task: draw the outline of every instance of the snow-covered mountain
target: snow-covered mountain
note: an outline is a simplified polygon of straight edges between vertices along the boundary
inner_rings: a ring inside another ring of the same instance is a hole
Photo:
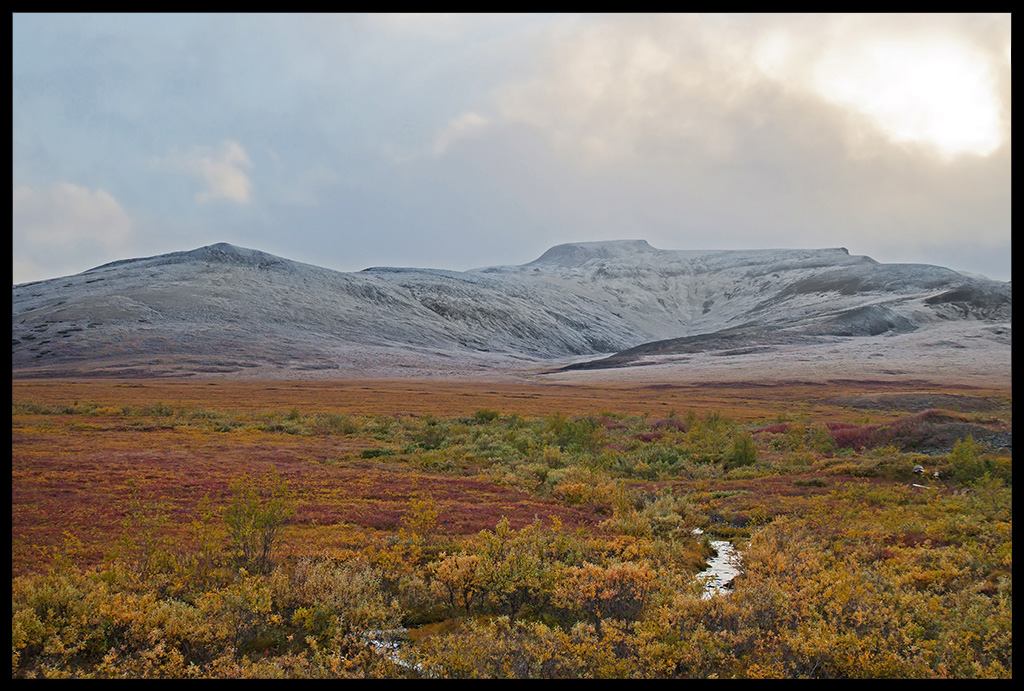
[[[492,267],[463,272],[426,269],[375,268],[348,274],[222,243],[189,251],[110,263],[73,276],[13,286],[12,364],[15,374],[181,375],[202,372],[346,372],[418,369],[485,370],[492,366],[574,360],[590,367],[627,364],[642,355],[767,347],[778,343],[834,342],[853,337],[912,332],[949,321],[974,320],[1008,343],[1012,299],[1011,284],[970,276],[937,266],[881,263],[843,250],[670,251],[655,249],[643,240],[560,244],[526,265]]]

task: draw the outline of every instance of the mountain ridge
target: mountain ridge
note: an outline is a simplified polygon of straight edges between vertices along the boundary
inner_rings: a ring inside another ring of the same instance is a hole
[[[100,376],[132,369],[184,376],[205,372],[244,373],[270,368],[283,373],[349,371],[352,363],[391,359],[413,370],[486,371],[492,368],[585,359],[596,363],[619,353],[616,366],[632,364],[651,356],[712,351],[764,350],[784,345],[825,343],[850,338],[911,333],[946,321],[1002,326],[1001,339],[1008,340],[1012,309],[1011,285],[924,264],[884,264],[841,248],[758,250],[660,250],[642,239],[558,244],[527,264],[456,271],[402,267],[371,267],[358,272],[340,272],[221,242],[191,250],[111,262],[72,276],[16,285],[12,289],[12,369],[17,373],[74,373]]]

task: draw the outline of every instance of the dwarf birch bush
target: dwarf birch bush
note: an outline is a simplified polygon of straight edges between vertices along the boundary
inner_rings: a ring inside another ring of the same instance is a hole
[[[626,563],[614,563],[605,568],[588,562],[581,567],[570,567],[564,573],[554,591],[553,604],[567,610],[595,626],[600,631],[603,619],[632,621],[638,618],[646,602],[651,583],[656,578],[648,564]]]
[[[280,540],[280,533],[285,523],[295,512],[293,495],[274,469],[269,475],[258,479],[245,475],[231,483],[233,497],[223,516],[237,567],[256,573],[269,573],[273,563],[274,552]]]
[[[312,635],[323,641],[331,637],[362,631],[386,630],[398,627],[403,614],[396,600],[385,592],[379,572],[366,561],[359,559],[339,559],[324,554],[300,559],[291,578],[283,583],[277,598],[286,609],[293,610],[292,621],[299,625],[308,635]]]

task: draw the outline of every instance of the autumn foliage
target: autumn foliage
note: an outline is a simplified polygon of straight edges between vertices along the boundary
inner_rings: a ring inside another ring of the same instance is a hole
[[[15,400],[12,413],[12,678],[1012,678],[1012,459],[985,436],[1009,430],[1009,409],[974,417],[955,412],[868,417],[835,407],[813,417],[767,411],[757,420],[703,409],[643,413],[552,409],[536,415],[506,412],[492,404],[460,413],[403,415],[284,406],[268,410],[189,403]],[[729,540],[743,552],[743,569],[728,594],[705,598],[698,575],[714,552],[709,540]]]

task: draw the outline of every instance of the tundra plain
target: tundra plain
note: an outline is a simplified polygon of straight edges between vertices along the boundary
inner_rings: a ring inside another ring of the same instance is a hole
[[[600,381],[455,380],[15,379],[12,384],[12,571],[15,601],[13,676],[698,677],[999,677],[1012,675],[1011,388],[907,379],[632,381],[606,374]],[[241,493],[240,478],[280,483],[293,506],[264,571],[239,563],[225,518]],[[690,585],[711,555],[710,539],[727,539],[742,551],[744,568],[731,595],[703,599]],[[63,597],[54,588],[98,611],[45,610]],[[394,640],[368,642],[366,631],[387,629]],[[329,597],[332,581],[353,600],[345,604]],[[168,621],[168,602],[187,611]],[[198,554],[211,560],[201,578]]]

